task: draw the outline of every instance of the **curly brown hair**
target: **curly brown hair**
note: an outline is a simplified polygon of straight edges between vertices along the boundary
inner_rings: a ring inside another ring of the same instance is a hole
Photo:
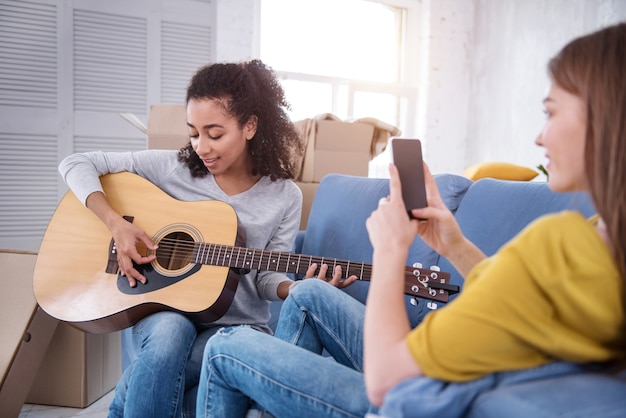
[[[281,85],[274,72],[259,59],[246,62],[210,64],[199,69],[192,78],[187,90],[186,101],[202,99],[219,100],[225,104],[225,110],[236,119],[241,129],[253,115],[258,119],[256,134],[252,140],[248,141],[248,149],[254,164],[253,175],[269,176],[271,180],[284,179],[293,179],[297,173],[296,163],[303,154],[305,143],[286,113],[290,108]],[[189,143],[179,151],[179,161],[186,163],[194,177],[203,177],[209,173]]]
[[[622,22],[571,41],[549,62],[548,69],[551,80],[562,88],[580,98],[586,106],[587,116],[585,151],[585,167],[591,195],[599,215],[606,224],[609,237],[613,246],[614,255],[624,277],[626,277],[626,23]]]

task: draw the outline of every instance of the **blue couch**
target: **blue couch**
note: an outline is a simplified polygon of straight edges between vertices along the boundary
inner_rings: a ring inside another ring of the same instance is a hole
[[[465,235],[490,256],[531,221],[541,215],[565,209],[580,210],[586,217],[595,212],[587,196],[583,194],[555,194],[542,182],[521,182],[486,179],[473,182],[464,177],[448,174],[435,175],[442,199],[454,213]],[[513,385],[485,393],[475,400],[468,414],[470,418],[534,417],[626,417],[626,373],[616,376],[589,374],[556,378]],[[330,174],[321,181],[312,206],[306,231],[300,231],[295,247],[296,253],[370,263],[372,251],[364,221],[377,206],[380,198],[388,195],[388,180]],[[416,238],[411,248],[407,265],[419,262],[425,267],[436,266],[452,275],[450,282],[462,288],[463,279],[449,262]],[[413,325],[417,325],[430,310],[426,300],[405,296],[407,312]],[[368,282],[358,282],[344,290],[360,301],[365,302],[368,288]],[[272,321],[270,325],[275,328],[281,304],[275,301],[272,305]],[[195,402],[195,388],[188,388],[186,402]],[[125,360],[128,361],[128,345],[125,341]]]

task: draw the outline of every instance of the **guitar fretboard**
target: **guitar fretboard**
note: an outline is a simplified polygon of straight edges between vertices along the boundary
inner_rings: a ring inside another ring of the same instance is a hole
[[[329,266],[328,272],[332,273],[337,265],[342,266],[342,276],[346,278],[355,275],[360,280],[370,281],[372,266],[364,263],[321,257],[263,250],[209,243],[200,243],[195,246],[193,257],[193,263],[201,264],[279,272],[300,274],[304,274],[311,264],[317,263],[318,267],[325,263]]]

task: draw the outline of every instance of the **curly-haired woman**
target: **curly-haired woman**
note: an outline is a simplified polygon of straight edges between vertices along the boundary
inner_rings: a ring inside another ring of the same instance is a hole
[[[99,177],[109,173],[132,172],[146,179],[174,198],[182,201],[219,200],[232,205],[238,217],[238,233],[245,234],[245,247],[282,252],[290,252],[299,227],[302,202],[301,192],[292,180],[296,173],[295,161],[304,148],[303,142],[287,115],[288,104],[282,89],[272,70],[260,61],[212,64],[199,69],[192,78],[187,91],[187,119],[190,141],[182,150],[150,150],[135,152],[90,152],[73,154],[63,160],[58,169],[75,195],[106,224],[116,243],[120,273],[126,276],[131,287],[143,286],[147,279],[132,265],[150,263],[156,255],[142,256],[135,246],[140,241],[152,250],[157,246],[146,233],[114,211],[103,192]],[[126,369],[117,386],[109,412],[110,417],[172,417],[182,415],[184,389],[198,384],[203,350],[208,338],[224,326],[245,324],[261,332],[272,333],[267,324],[270,317],[269,301],[287,298],[292,281],[282,273],[253,270],[241,277],[231,305],[222,317],[208,324],[198,324],[180,313],[167,311],[151,314],[132,327],[136,358]]]

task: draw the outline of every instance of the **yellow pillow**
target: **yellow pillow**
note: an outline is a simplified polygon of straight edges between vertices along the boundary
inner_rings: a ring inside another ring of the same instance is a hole
[[[466,177],[474,181],[487,177],[496,179],[507,180],[529,181],[535,178],[539,173],[533,169],[509,163],[501,162],[489,162],[478,164],[466,169],[464,173]]]

